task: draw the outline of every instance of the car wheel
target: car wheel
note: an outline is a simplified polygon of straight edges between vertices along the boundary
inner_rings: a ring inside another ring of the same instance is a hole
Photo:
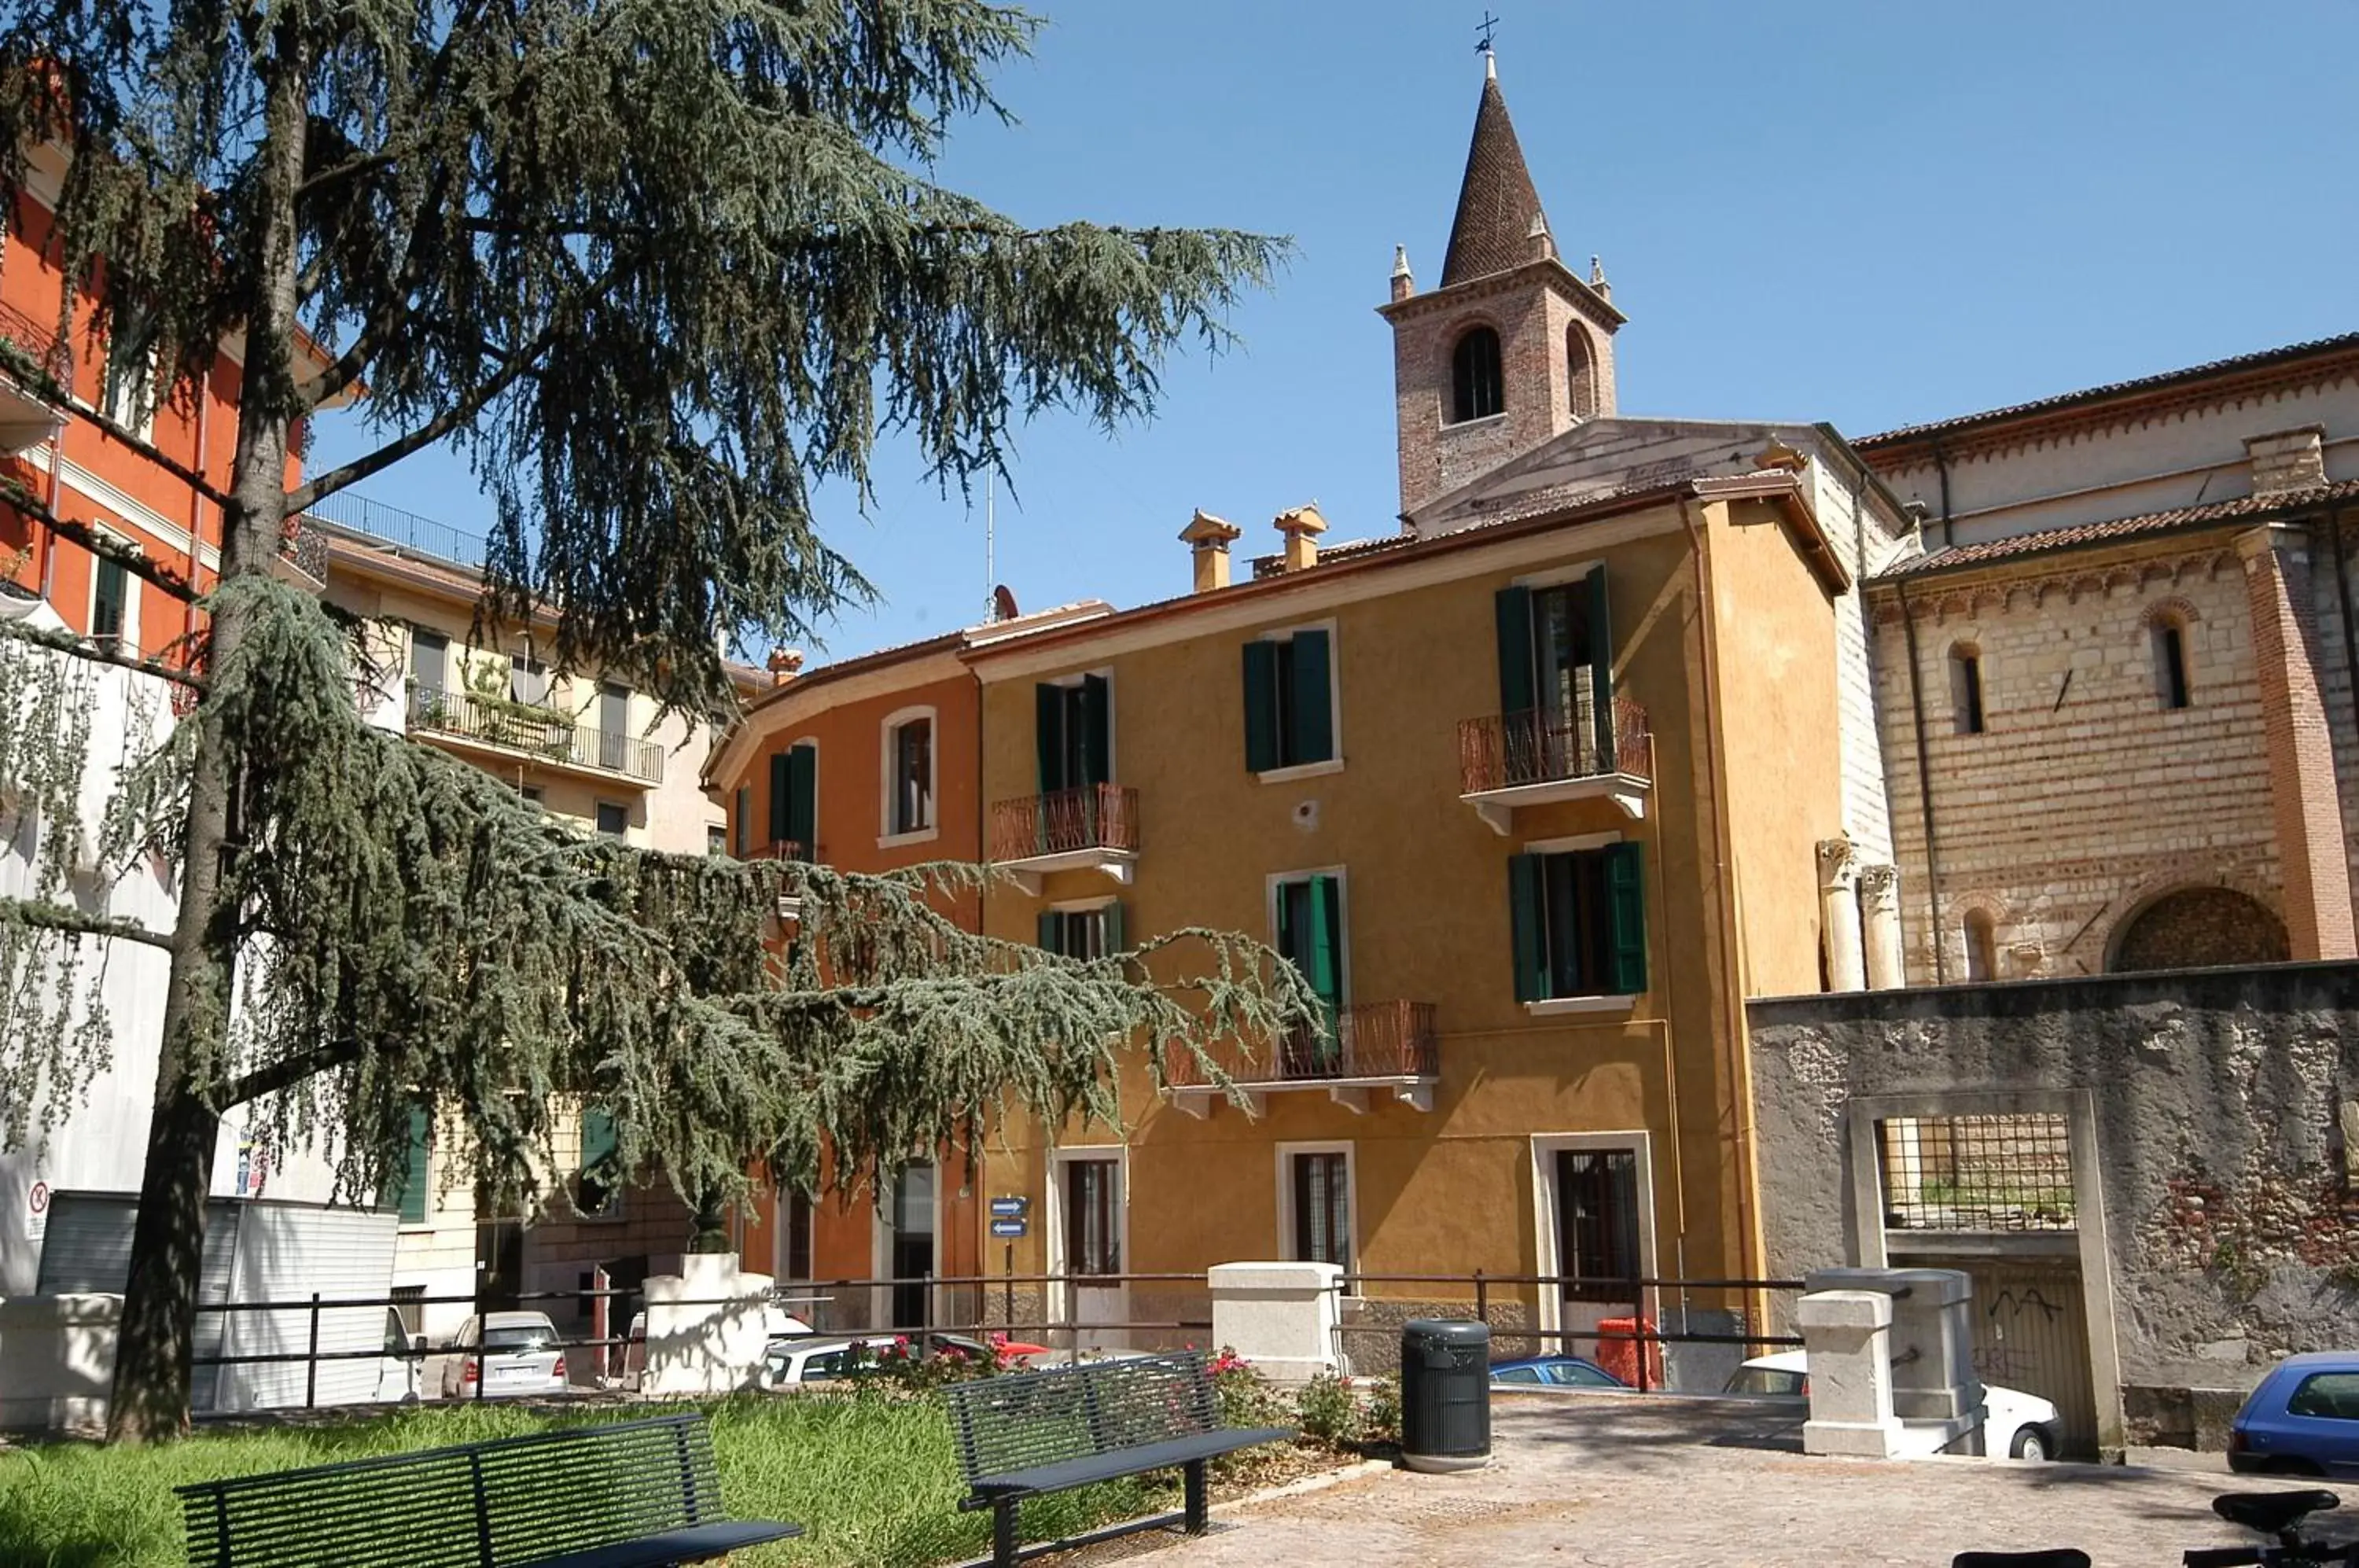
[[[2045,1432],[2038,1426],[2026,1426],[2017,1430],[2012,1440],[2009,1452],[2010,1457],[2029,1462],[2045,1462],[2050,1458],[2050,1443]]]

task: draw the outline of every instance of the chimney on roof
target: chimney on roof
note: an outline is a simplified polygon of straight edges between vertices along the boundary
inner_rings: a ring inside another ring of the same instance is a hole
[[[1199,508],[1178,538],[1190,546],[1193,569],[1193,592],[1200,593],[1224,588],[1230,585],[1229,544],[1241,536],[1242,530],[1222,519]]]
[[[1415,291],[1415,283],[1404,245],[1397,245],[1395,261],[1390,277],[1390,299],[1394,303],[1411,298]]]
[[[799,650],[779,648],[772,650],[767,659],[766,667],[771,675],[774,686],[782,686],[792,681],[799,673],[804,663],[804,656]]]
[[[1313,503],[1281,512],[1273,524],[1285,539],[1282,571],[1290,572],[1305,571],[1315,565],[1318,559],[1317,537],[1327,530],[1327,523]]]
[[[2322,454],[2323,427],[2315,424],[2247,438],[2245,443],[2252,467],[2253,493],[2256,497],[2273,496],[2321,487],[2328,483]]]

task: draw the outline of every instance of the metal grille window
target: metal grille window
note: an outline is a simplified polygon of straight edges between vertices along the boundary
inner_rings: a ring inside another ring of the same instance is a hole
[[[1332,1263],[1351,1269],[1347,1156],[1338,1151],[1293,1154],[1289,1162],[1294,1225],[1294,1253],[1297,1260]]]
[[[1560,1269],[1564,1275],[1583,1282],[1564,1287],[1568,1301],[1627,1301],[1631,1291],[1625,1282],[1640,1277],[1641,1261],[1638,1242],[1637,1162],[1635,1149],[1561,1149],[1557,1156]]]
[[[1876,1123],[1888,1228],[1982,1232],[2056,1232],[2075,1228],[2069,1127],[2060,1114],[2032,1114],[1888,1118]]]
[[[790,1279],[808,1280],[813,1276],[813,1207],[810,1198],[798,1189],[783,1188],[779,1191],[777,1203],[781,1229],[780,1277]]]
[[[1120,1271],[1116,1203],[1118,1164],[1109,1160],[1073,1160],[1066,1166],[1065,1253],[1068,1272],[1077,1277],[1111,1276]]]

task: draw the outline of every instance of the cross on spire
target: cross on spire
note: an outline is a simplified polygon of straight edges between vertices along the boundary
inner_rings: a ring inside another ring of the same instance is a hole
[[[1495,54],[1494,34],[1499,19],[1490,14],[1486,7],[1483,17],[1476,29],[1481,36],[1476,47],[1477,52],[1489,56]]]

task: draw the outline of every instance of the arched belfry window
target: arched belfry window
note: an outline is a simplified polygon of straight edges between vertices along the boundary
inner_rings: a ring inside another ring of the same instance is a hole
[[[1456,423],[1490,417],[1504,411],[1504,391],[1500,340],[1496,332],[1486,325],[1470,329],[1458,341],[1452,355],[1452,421]]]
[[[1589,418],[1597,414],[1595,354],[1589,334],[1583,327],[1575,323],[1567,330],[1567,358],[1571,414],[1576,418]]]

